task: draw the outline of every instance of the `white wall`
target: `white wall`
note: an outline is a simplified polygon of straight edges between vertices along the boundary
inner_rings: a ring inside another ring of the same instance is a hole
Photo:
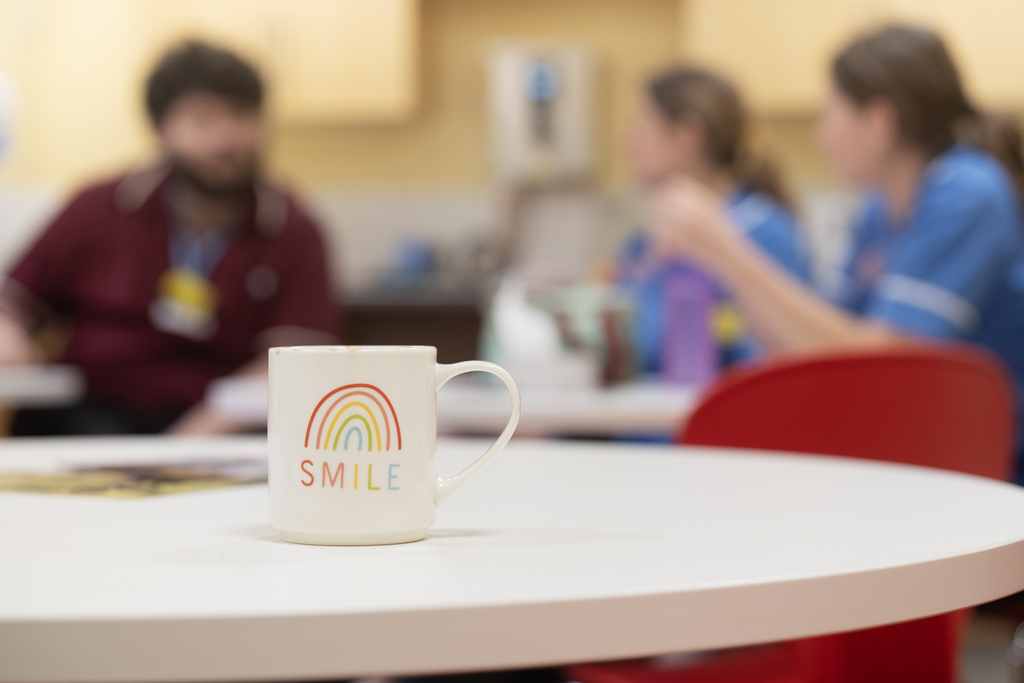
[[[37,234],[59,207],[57,191],[39,187],[9,186],[0,185],[0,274],[5,273],[21,253],[33,241]]]
[[[333,272],[343,274],[338,285],[349,291],[370,285],[390,266],[396,247],[411,236],[445,248],[488,241],[498,223],[501,205],[498,193],[485,189],[341,191],[321,190],[304,198],[307,208],[322,225]],[[514,255],[514,266],[547,280],[585,280],[595,260],[614,257],[626,236],[642,224],[645,207],[642,198],[630,193],[553,192],[534,197],[525,206],[520,241]],[[844,252],[849,221],[858,204],[855,195],[841,190],[819,189],[803,193],[800,200],[818,283],[831,287]],[[60,206],[57,192],[41,187],[0,185],[0,273],[6,270]]]

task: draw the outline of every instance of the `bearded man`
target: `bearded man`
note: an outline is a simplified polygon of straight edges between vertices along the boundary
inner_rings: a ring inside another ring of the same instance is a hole
[[[323,244],[314,224],[287,193],[267,182],[260,172],[260,155],[264,139],[262,81],[254,68],[230,52],[201,42],[186,42],[162,57],[146,83],[146,106],[162,153],[159,164],[89,187],[73,198],[10,272],[0,288],[0,364],[25,364],[42,360],[32,334],[55,317],[67,325],[68,337],[59,361],[79,366],[86,377],[86,397],[79,404],[64,408],[20,411],[11,430],[18,435],[145,433],[227,433],[240,428],[203,402],[210,381],[232,374],[266,373],[268,347],[332,342],[337,327]]]

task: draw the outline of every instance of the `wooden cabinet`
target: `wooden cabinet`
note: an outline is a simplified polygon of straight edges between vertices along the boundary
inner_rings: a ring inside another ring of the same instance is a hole
[[[403,119],[414,113],[417,104],[418,8],[416,0],[291,0],[277,6],[281,35],[280,44],[270,58],[277,78],[279,115],[284,119],[297,122],[380,121]]]
[[[829,63],[834,52],[859,31],[891,20],[921,23],[942,31],[962,70],[966,83],[980,105],[1012,109],[1024,108],[1024,40],[1019,39],[1024,26],[1024,2],[1014,0],[680,0],[680,56],[716,68],[737,81],[755,113],[762,115],[803,115],[813,112],[827,84]]]
[[[418,90],[417,81],[419,0],[150,0],[151,19],[144,28],[161,48],[184,36],[198,35],[225,42],[254,57],[262,65],[272,88],[271,104],[278,120],[289,124],[360,123],[404,120],[416,112]]]
[[[417,112],[418,0],[0,0],[0,74],[12,82],[17,96],[13,148],[0,167],[0,182],[8,178],[70,187],[93,178],[97,172],[122,169],[127,160],[149,157],[152,141],[142,106],[142,85],[154,62],[172,43],[187,37],[199,37],[234,48],[257,63],[271,88],[269,102],[274,123],[288,125],[374,123],[406,120]]]

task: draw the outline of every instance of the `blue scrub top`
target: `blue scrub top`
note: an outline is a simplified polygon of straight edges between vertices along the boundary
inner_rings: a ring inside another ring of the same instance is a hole
[[[655,373],[660,369],[663,323],[664,289],[670,273],[679,270],[696,270],[696,267],[679,261],[666,263],[654,254],[646,234],[639,232],[626,242],[619,259],[620,283],[632,291],[635,300],[634,337],[638,365],[642,372]],[[790,272],[804,282],[810,282],[809,259],[794,217],[785,207],[763,193],[743,189],[726,200],[730,216],[749,238]],[[733,348],[723,349],[723,364],[750,357],[757,354],[756,344],[748,338]],[[716,298],[719,303],[730,302],[730,296],[719,286]]]
[[[935,159],[926,170],[908,221],[898,224],[892,220],[882,197],[869,197],[855,229],[852,255],[846,268],[841,303],[854,312],[884,322],[908,334],[921,337],[970,341],[986,347],[1003,358],[1013,373],[1019,397],[1024,377],[1024,224],[1017,190],[999,161],[972,147],[955,146]],[[1018,468],[1018,480],[1024,475],[1024,468]]]

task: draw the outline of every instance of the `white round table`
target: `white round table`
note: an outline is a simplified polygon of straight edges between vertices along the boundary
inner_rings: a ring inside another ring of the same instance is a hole
[[[696,406],[700,390],[695,386],[679,386],[650,382],[636,382],[604,388],[584,389],[548,389],[527,387],[521,388],[522,410],[517,433],[535,436],[551,435],[613,436],[623,434],[674,435]],[[457,385],[443,388],[438,394],[437,409],[439,430],[451,434],[498,434],[507,422],[511,406],[505,387],[491,386]]]
[[[939,613],[995,599],[1024,588],[1024,489],[943,471],[842,459],[724,450],[565,442],[515,441],[443,507],[427,540],[409,545],[354,548],[305,546],[282,543],[267,525],[267,494],[263,484],[131,500],[0,493],[0,681],[188,681],[338,678],[537,666],[741,645],[866,627]],[[262,439],[218,440],[53,440],[30,443],[0,442],[0,472],[90,464],[250,457],[263,451]],[[484,449],[482,441],[441,440],[439,466],[448,474]]]

